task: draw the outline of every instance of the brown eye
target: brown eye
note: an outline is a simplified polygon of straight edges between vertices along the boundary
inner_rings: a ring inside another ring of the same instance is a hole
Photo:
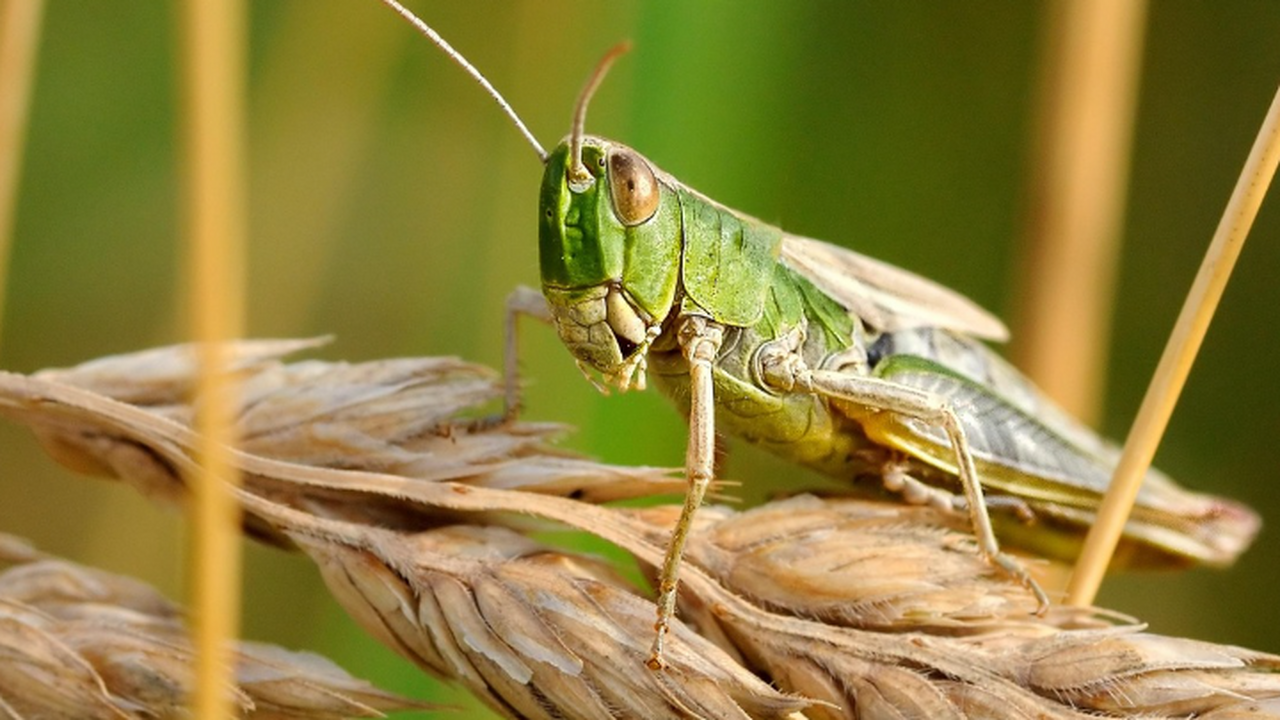
[[[659,205],[660,189],[653,172],[645,161],[637,154],[628,150],[616,150],[610,153],[609,161],[610,184],[615,212],[619,220],[626,226],[633,226],[644,222],[654,215]]]

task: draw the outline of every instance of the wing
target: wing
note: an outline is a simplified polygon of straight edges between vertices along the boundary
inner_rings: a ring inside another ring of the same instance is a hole
[[[781,257],[786,264],[799,272],[868,325],[885,332],[922,327],[936,327],[982,339],[1002,341],[1008,338],[1008,331],[1001,321],[967,298],[934,282],[894,266],[834,245],[808,238],[786,235],[782,241]]]
[[[1098,503],[1109,486],[1119,450],[1061,413],[1042,417],[1028,413],[989,388],[927,358],[897,354],[880,362],[876,376],[948,399],[961,422],[984,488],[1026,501],[1037,515],[1087,527],[1095,520]],[[1167,566],[1173,558],[1216,566],[1227,566],[1250,545],[1260,526],[1256,513],[1234,501],[1184,490],[1153,467],[1146,473],[1124,535],[1137,543],[1148,561]],[[893,413],[879,413],[862,422],[869,437],[879,443],[897,449],[954,477],[958,472],[949,439],[939,427]],[[1035,532],[1022,532],[1024,546],[1052,556],[1052,525],[1045,522]]]

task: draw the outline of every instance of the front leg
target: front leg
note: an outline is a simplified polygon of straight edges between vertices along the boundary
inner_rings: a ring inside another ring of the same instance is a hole
[[[548,325],[552,324],[552,317],[549,305],[541,293],[527,286],[519,285],[507,296],[506,305],[504,349],[504,408],[502,420],[507,421],[515,420],[519,414],[522,402],[520,392],[518,354],[518,320],[521,315],[534,318]]]
[[[665,636],[675,612],[679,571],[686,543],[695,515],[703,500],[714,473],[715,453],[713,366],[723,340],[723,327],[705,317],[690,316],[681,320],[677,330],[677,337],[682,353],[688,364],[690,376],[690,432],[685,465],[688,486],[681,514],[673,530],[661,570],[657,603],[656,635],[647,664],[653,671],[666,667],[663,658]]]

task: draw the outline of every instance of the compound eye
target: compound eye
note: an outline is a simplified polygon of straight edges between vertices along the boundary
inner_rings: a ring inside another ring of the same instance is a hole
[[[633,226],[643,223],[654,215],[659,205],[660,191],[655,175],[645,160],[631,150],[614,150],[609,157],[609,174],[613,205],[618,218],[625,226]]]

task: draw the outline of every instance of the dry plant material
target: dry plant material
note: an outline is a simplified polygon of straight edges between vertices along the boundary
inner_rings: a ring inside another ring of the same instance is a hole
[[[0,533],[0,717],[22,720],[32,718],[116,719],[187,718],[185,706],[194,683],[194,656],[180,610],[146,583],[42,555],[20,539]],[[333,720],[356,717],[383,717],[385,711],[426,706],[382,691],[350,675],[323,657],[258,643],[243,642],[229,648],[234,685],[224,688],[224,696],[240,717],[268,720]]]
[[[1274,97],[1184,303],[1132,425],[1115,468],[1109,489],[1098,508],[1097,518],[1087,536],[1067,588],[1067,602],[1077,605],[1091,605],[1121,536],[1147,471],[1181,392],[1253,222],[1280,163],[1280,88]]]
[[[325,344],[325,339],[246,341],[231,346],[232,370],[241,376],[241,403],[237,416],[241,447],[247,453],[307,466],[369,471],[432,482],[454,481],[479,486],[570,496],[596,503],[684,490],[682,480],[672,477],[668,469],[609,466],[579,458],[549,445],[566,427],[557,424],[518,422],[494,428],[478,410],[503,395],[492,370],[448,357],[391,359],[355,364],[311,361],[283,364],[278,358]],[[34,378],[87,389],[189,427],[192,423],[195,364],[185,345],[99,359],[72,368],[40,371]],[[185,480],[163,467],[152,468],[158,475],[146,477],[145,462],[109,439],[36,421],[31,425],[51,455],[74,470],[124,479],[155,500],[182,505],[187,492]]]
[[[773,690],[709,642],[681,626],[669,671],[657,674],[643,669],[652,630],[652,605],[597,562],[559,552],[500,526],[452,526],[414,534],[300,519],[295,538],[320,567],[333,593],[371,633],[433,673],[459,679],[491,706],[514,718],[609,717],[619,708],[625,717],[664,718],[783,718],[807,704]]]
[[[44,0],[0,0],[0,321],[4,316],[5,302],[7,298],[8,273],[27,127],[44,11]]]
[[[660,562],[676,507],[625,509],[596,503],[681,488],[659,469],[612,467],[569,456],[547,445],[557,426],[488,422],[481,406],[501,396],[492,372],[451,358],[401,359],[358,364],[280,361],[297,343],[271,341],[238,344],[233,350],[247,395],[238,415],[247,445],[232,456],[246,483],[239,496],[252,530],[311,555],[340,603],[372,634],[431,673],[456,679],[507,717],[560,718],[628,717],[893,718],[1280,717],[1280,658],[1254,651],[1149,634],[1135,624],[1092,610],[1059,607],[1039,618],[1025,590],[983,564],[959,520],[930,508],[800,496],[739,513],[720,507],[701,516],[692,537],[682,592],[682,618],[670,640],[671,669],[653,673],[642,664],[652,637],[653,602],[599,560],[574,555],[528,536],[551,521],[613,542],[650,568]],[[186,348],[177,347],[27,377],[0,373],[0,412],[29,425],[61,461],[128,481],[152,496],[182,502],[197,440],[190,426]]]
[[[1013,276],[1016,315],[1010,353],[1014,362],[1043,392],[1089,426],[1097,427],[1104,393],[1118,261],[1147,14],[1146,0],[1084,0],[1043,5],[1042,47],[1035,140],[1027,190],[1028,203],[1020,264]]]
[[[247,2],[189,2],[179,8],[182,106],[177,129],[183,144],[183,215],[189,328],[195,341],[201,402],[194,422],[201,436],[196,455],[202,472],[192,475],[191,594],[197,682],[191,702],[192,714],[199,718],[221,718],[233,711],[219,688],[229,682],[225,644],[238,634],[241,587],[240,509],[232,494],[240,481],[229,456],[237,440],[234,403],[236,384],[227,371],[227,342],[244,334],[245,262],[248,232],[247,105],[249,25]]]

